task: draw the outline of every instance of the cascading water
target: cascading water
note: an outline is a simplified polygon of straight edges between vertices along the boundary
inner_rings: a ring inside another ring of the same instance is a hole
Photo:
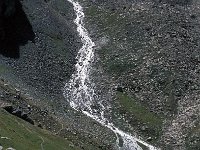
[[[90,65],[93,60],[94,56],[94,51],[93,46],[94,48],[95,44],[89,36],[88,32],[87,31],[84,27],[83,18],[84,20],[84,14],[83,9],[79,3],[73,0],[68,0],[73,6],[76,13],[76,18],[74,22],[77,26],[77,33],[78,31],[80,37],[83,44],[81,48],[78,52],[77,59],[77,63],[75,67],[75,72],[72,76],[71,80],[65,85],[64,91],[64,95],[69,101],[70,106],[74,109],[78,111],[80,111],[84,114],[100,123],[102,125],[108,128],[114,132],[116,134],[117,140],[118,149],[121,150],[142,150],[142,148],[137,144],[140,143],[144,145],[150,149],[148,150],[158,150],[158,149],[141,140],[126,133],[114,126],[114,124],[107,119],[104,114],[107,109],[99,100],[98,104],[99,108],[97,110],[92,107],[94,104],[97,97],[95,94],[94,89],[90,81],[90,75],[89,77],[90,69]],[[123,141],[123,146],[119,147],[119,141],[120,137]]]

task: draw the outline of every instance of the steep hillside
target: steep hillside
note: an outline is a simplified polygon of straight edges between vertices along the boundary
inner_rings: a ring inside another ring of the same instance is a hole
[[[94,82],[98,83],[97,88],[98,92],[101,93],[102,97],[113,103],[112,115],[118,125],[123,126],[125,130],[132,131],[134,130],[148,141],[155,144],[156,143],[165,149],[196,149],[199,144],[199,135],[198,131],[192,139],[194,140],[192,148],[188,148],[188,139],[190,139],[191,132],[198,128],[199,124],[200,101],[199,100],[199,40],[200,35],[199,20],[199,9],[200,3],[196,0],[192,0],[180,1],[176,0],[172,1],[141,0],[135,1],[128,0],[122,1],[105,1],[95,0],[82,3],[86,7],[87,25],[91,34],[97,45],[96,52],[96,70],[94,70]],[[120,122],[118,118],[123,118]]]
[[[93,65],[89,67],[91,82],[90,88],[94,86],[95,95],[95,101],[90,108],[98,113],[102,111],[98,101],[108,109],[103,110],[106,118],[118,128],[137,137],[148,143],[165,150],[198,150],[200,146],[200,78],[199,64],[200,60],[200,4],[199,0],[78,0],[81,5],[85,14],[84,25],[95,44],[95,56]],[[78,35],[74,21],[76,15],[71,3],[65,0],[0,0],[0,138],[0,145],[5,148],[12,147],[20,150],[29,147],[33,149],[64,149],[109,150],[116,149],[116,136],[111,129],[105,127],[107,119],[104,126],[81,112],[88,110],[73,110],[68,103],[69,98],[63,96],[64,86],[70,79],[75,70],[76,56],[83,43]],[[123,145],[123,140],[119,139],[118,145]],[[79,82],[73,84],[78,87]],[[145,150],[145,146],[141,145]]]
[[[30,0],[20,1],[5,0],[0,2],[0,54],[0,101],[4,103],[9,103],[13,108],[10,112],[15,114],[20,112],[20,117],[22,112],[29,115],[36,125],[56,133],[60,130],[63,124],[63,129],[58,134],[62,137],[68,138],[70,139],[83,149],[105,149],[105,147],[110,148],[115,137],[112,132],[102,126],[86,116],[70,108],[69,105],[63,95],[63,90],[64,86],[71,76],[74,70],[75,58],[77,52],[81,45],[80,40],[77,34],[76,27],[73,21],[75,18],[75,13],[72,6],[68,1],[58,0],[45,1],[41,0],[34,1]],[[7,11],[12,13],[6,13]]]
[[[35,127],[28,123],[14,116],[9,115],[5,110],[0,109],[0,146],[1,146],[5,149],[11,147],[17,150],[27,150],[27,147],[29,150],[44,149],[53,150],[57,149],[64,150],[77,150],[81,149],[77,147],[71,142],[55,135],[54,135],[48,131]]]

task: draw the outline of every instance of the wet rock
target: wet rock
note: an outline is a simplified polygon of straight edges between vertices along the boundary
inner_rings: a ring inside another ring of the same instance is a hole
[[[149,142],[153,140],[152,137],[148,137],[147,140]]]

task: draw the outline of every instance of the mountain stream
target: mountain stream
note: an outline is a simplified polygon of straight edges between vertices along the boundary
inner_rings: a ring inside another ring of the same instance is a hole
[[[119,150],[142,150],[141,146],[137,143],[140,143],[144,145],[150,150],[157,150],[159,149],[135,137],[130,134],[124,132],[118,128],[109,120],[105,117],[105,112],[108,106],[104,106],[102,102],[100,101],[98,102],[98,106],[99,106],[98,110],[92,107],[95,103],[95,99],[97,99],[98,98],[91,83],[89,73],[90,75],[90,72],[91,64],[94,58],[94,48],[95,44],[90,37],[88,32],[84,27],[84,23],[83,21],[85,16],[83,10],[82,6],[76,1],[72,0],[68,0],[73,6],[74,10],[76,14],[76,18],[74,21],[77,27],[77,31],[79,35],[81,38],[82,44],[83,44],[81,48],[78,52],[76,59],[77,59],[77,62],[75,66],[75,71],[70,80],[65,86],[64,89],[64,95],[69,102],[70,106],[74,109],[83,113],[84,114],[100,123],[101,125],[106,127],[113,131],[117,137],[116,144]],[[120,144],[119,145],[120,138],[123,142],[123,146],[119,146]]]

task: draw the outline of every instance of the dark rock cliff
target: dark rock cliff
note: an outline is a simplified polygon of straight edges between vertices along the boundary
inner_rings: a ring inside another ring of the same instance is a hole
[[[26,44],[28,40],[34,41],[34,37],[35,37],[31,24],[29,22],[27,17],[22,8],[22,6],[19,0],[2,0],[0,4],[0,49],[1,49],[0,53],[4,55],[5,56],[13,58],[19,58],[19,46],[22,45]]]

